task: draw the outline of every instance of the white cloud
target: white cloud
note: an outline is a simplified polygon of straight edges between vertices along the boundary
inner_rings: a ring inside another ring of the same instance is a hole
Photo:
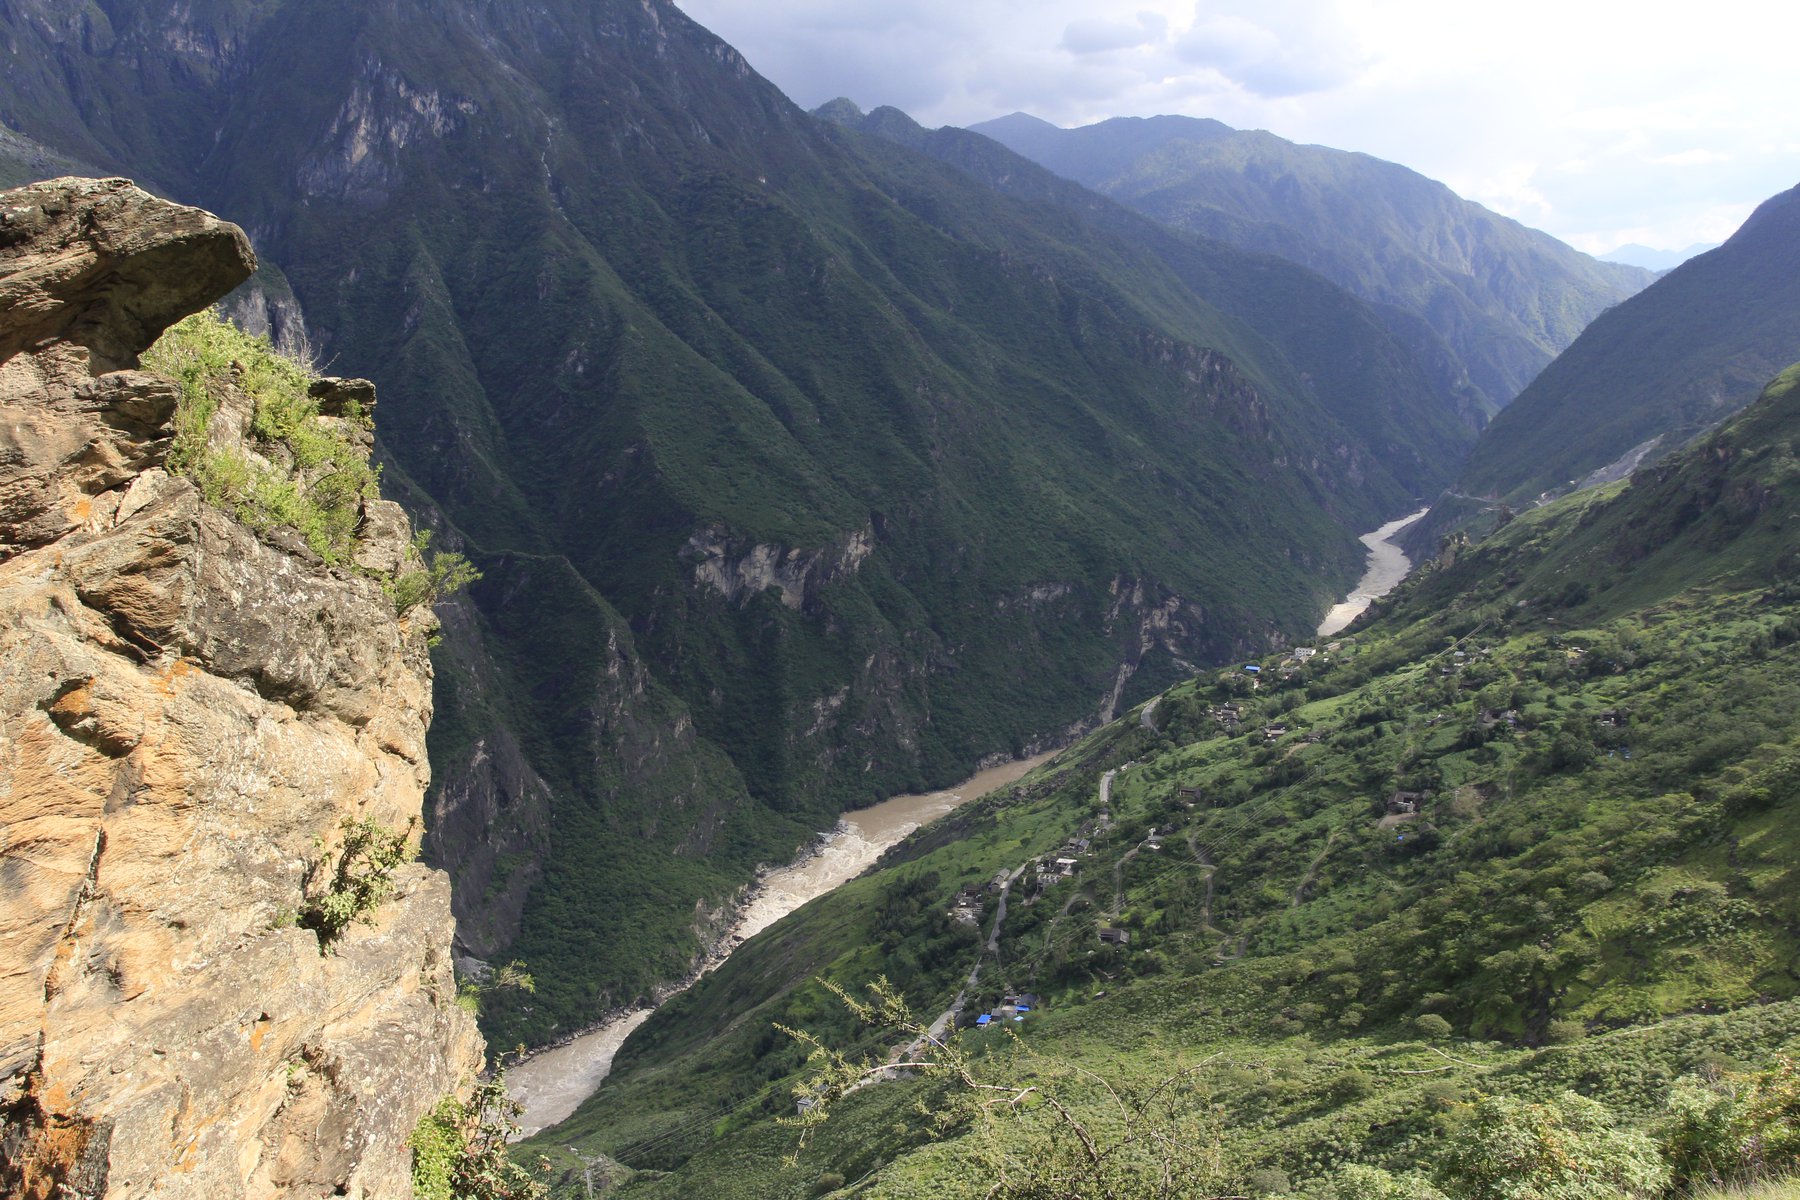
[[[1071,22],[1065,27],[1059,46],[1074,55],[1082,56],[1143,47],[1161,42],[1167,36],[1168,22],[1161,14],[1140,11],[1134,24],[1107,19],[1082,18]]]
[[[1465,195],[1571,240],[1637,241],[1669,248],[1718,239],[1717,229],[1767,196],[1800,182],[1800,107],[1792,104],[1791,46],[1800,43],[1800,5],[1773,6],[1760,0],[1714,0],[1702,10],[1683,0],[1511,0],[1503,7],[1429,0],[1147,0],[1132,7],[1087,0],[685,0],[684,9],[744,52],[752,64],[808,108],[843,93],[865,107],[895,104],[926,124],[969,124],[1020,109],[1067,126],[1115,116],[1176,112],[1378,155],[1444,180]]]

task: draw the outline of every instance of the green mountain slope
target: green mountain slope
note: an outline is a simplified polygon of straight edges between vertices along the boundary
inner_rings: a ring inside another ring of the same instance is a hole
[[[1460,491],[1517,505],[1567,488],[1616,463],[1667,452],[1752,399],[1763,381],[1800,351],[1800,187],[1767,200],[1723,246],[1683,263],[1642,293],[1603,315],[1491,426],[1458,482]]]
[[[1318,363],[1298,323],[1261,329],[1241,277],[1223,305],[1154,250],[1048,205],[1009,197],[934,159],[826,127],[792,106],[733,52],[666,3],[425,4],[416,0],[101,4],[80,9],[24,0],[0,11],[12,65],[0,114],[23,135],[107,170],[136,173],[241,222],[282,272],[325,359],[380,383],[389,481],[486,575],[453,614],[440,668],[430,855],[455,869],[465,948],[530,961],[539,994],[488,1015],[500,1043],[548,1038],[684,973],[734,890],[850,805],[958,777],[983,756],[1021,751],[1273,636],[1299,636],[1359,565],[1352,536],[1447,482],[1469,433],[1447,416],[1415,355],[1324,284],[1286,278],[1277,309],[1314,303],[1333,320],[1344,367]]]
[[[884,1052],[896,1038],[862,1030],[814,980],[831,977],[854,991],[885,973],[928,1020],[980,969],[957,1026],[1026,990],[1038,998],[1025,1021],[959,1035],[985,1080],[1038,1082],[1103,1134],[1120,1118],[1108,1095],[1137,1096],[1180,1069],[1216,1120],[1206,1136],[1220,1157],[1211,1194],[1267,1194],[1362,1163],[1393,1171],[1444,1170],[1453,1196],[1487,1195],[1456,1183],[1446,1147],[1481,1095],[1544,1101],[1570,1088],[1603,1101],[1628,1124],[1653,1124],[1678,1076],[1740,1069],[1800,1044],[1800,889],[1794,885],[1800,765],[1800,572],[1790,528],[1800,504],[1800,366],[1719,434],[1625,482],[1546,505],[1417,575],[1349,636],[1306,659],[1269,655],[1257,680],[1241,670],[1205,673],[1083,742],[1015,787],[918,833],[869,874],[752,939],[716,974],[660,1011],[621,1051],[612,1078],[568,1123],[536,1140],[571,1181],[569,1149],[605,1153],[640,1171],[619,1196],[797,1196],[836,1193],[890,1197],[983,1195],[995,1180],[970,1174],[995,1160],[981,1121],[934,1131],[911,1106],[948,1104],[943,1083],[903,1078],[853,1092],[795,1160],[798,1133],[772,1119],[790,1113],[806,1050],[775,1026],[802,1027],[849,1051]],[[1000,903],[988,881],[1019,868],[991,951]],[[980,925],[961,924],[951,909],[972,893]],[[1128,944],[1104,943],[1101,929],[1125,930]]]
[[[1498,406],[1506,404],[1599,313],[1650,283],[1650,271],[1589,258],[1552,238],[1456,196],[1441,184],[1372,156],[1292,143],[1263,131],[1238,131],[1216,121],[1173,116],[1113,119],[1066,131],[1021,113],[971,127],[1057,173],[1087,185],[1157,220],[1308,266],[1364,298],[1392,305],[1424,319],[1459,355],[1472,381]]]

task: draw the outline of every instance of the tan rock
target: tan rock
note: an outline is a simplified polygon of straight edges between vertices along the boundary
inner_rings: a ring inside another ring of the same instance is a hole
[[[402,829],[417,820],[427,779],[424,739],[430,713],[429,621],[401,622],[377,581],[259,538],[163,467],[176,392],[169,382],[133,369],[148,340],[173,320],[219,296],[247,272],[249,252],[235,226],[152,198],[120,181],[60,181],[0,195],[0,586],[0,1194],[30,1197],[410,1196],[408,1136],[421,1115],[481,1067],[480,1039],[455,1000],[447,877],[414,863],[398,870],[394,895],[326,947],[294,918],[325,884],[348,818]],[[383,544],[409,538],[403,515],[388,504],[377,509]]]

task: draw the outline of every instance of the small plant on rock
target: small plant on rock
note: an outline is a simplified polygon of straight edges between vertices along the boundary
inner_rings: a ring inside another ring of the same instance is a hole
[[[387,586],[387,590],[395,605],[396,614],[402,616],[422,604],[429,605],[437,600],[459,592],[480,579],[482,574],[459,552],[430,553],[431,530],[425,529],[415,533],[413,544],[416,560],[422,565],[399,571]]]
[[[368,818],[357,820],[346,818],[343,823],[344,839],[339,851],[332,881],[323,894],[303,905],[298,924],[316,932],[323,947],[342,934],[354,922],[373,923],[372,912],[393,892],[393,871],[414,857],[411,835],[416,819],[400,830],[391,830]]]
[[[517,1118],[523,1110],[505,1091],[503,1073],[498,1072],[477,1084],[466,1102],[449,1095],[421,1119],[407,1143],[413,1151],[412,1178],[415,1195],[421,1200],[536,1200],[547,1195],[547,1187],[507,1154],[507,1143],[518,1131]],[[540,1170],[548,1170],[548,1162],[539,1159]]]

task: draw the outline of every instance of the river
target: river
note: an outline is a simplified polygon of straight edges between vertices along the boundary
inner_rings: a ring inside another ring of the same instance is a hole
[[[1392,540],[1413,523],[1421,519],[1430,510],[1423,509],[1392,521],[1359,538],[1368,549],[1367,567],[1363,577],[1343,601],[1333,606],[1317,629],[1317,636],[1328,636],[1344,629],[1366,610],[1372,602],[1391,591],[1409,572],[1412,564],[1406,554]]]
[[[811,900],[829,892],[866,870],[881,854],[921,826],[1018,779],[1053,755],[1049,753],[987,769],[950,789],[924,794],[898,796],[871,807],[848,813],[792,864],[761,876],[723,942],[720,953],[704,964],[689,985],[724,961],[732,949]],[[518,1120],[523,1137],[566,1119],[604,1081],[616,1054],[631,1032],[646,1021],[654,1010],[645,1008],[614,1016],[566,1043],[541,1051],[507,1070],[508,1093],[525,1108]]]

